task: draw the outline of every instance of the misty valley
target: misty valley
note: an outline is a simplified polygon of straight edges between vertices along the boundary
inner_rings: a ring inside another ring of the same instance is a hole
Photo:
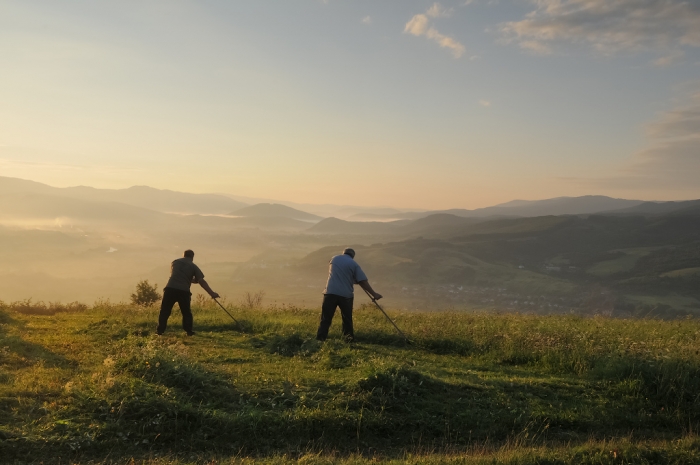
[[[515,202],[477,210],[420,211],[321,205],[282,205],[278,203],[247,203],[226,195],[192,194],[141,187],[125,189],[59,188],[13,178],[0,178],[0,247],[6,263],[0,273],[0,299],[6,301],[127,301],[137,282],[146,279],[162,288],[169,275],[170,262],[188,248],[196,251],[196,260],[209,282],[228,302],[236,304],[246,292],[265,292],[265,305],[297,305],[312,308],[319,306],[328,270],[328,259],[350,245],[374,286],[384,294],[386,307],[399,310],[483,310],[544,314],[567,314],[673,318],[700,313],[700,201],[672,202],[645,202],[596,196]],[[356,298],[357,304],[368,303],[363,295]]]

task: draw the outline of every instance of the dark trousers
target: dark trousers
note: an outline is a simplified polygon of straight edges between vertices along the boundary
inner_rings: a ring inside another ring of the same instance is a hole
[[[323,300],[321,317],[316,338],[321,341],[325,341],[328,335],[329,330],[337,307],[340,307],[342,319],[342,330],[343,336],[346,340],[350,341],[354,340],[353,322],[352,320],[353,298],[348,298],[332,294],[325,294]]]
[[[168,318],[170,317],[172,309],[175,303],[178,303],[182,316],[182,326],[186,333],[192,333],[193,329],[193,317],[190,306],[192,294],[188,291],[165,287],[164,291],[159,318],[157,333],[162,334],[166,329]]]

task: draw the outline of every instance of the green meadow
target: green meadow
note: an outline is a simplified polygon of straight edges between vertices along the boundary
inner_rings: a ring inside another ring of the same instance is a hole
[[[620,250],[610,251],[609,254],[620,254],[623,256],[616,258],[602,261],[589,268],[587,272],[592,275],[599,277],[606,277],[618,273],[628,272],[632,270],[640,259],[649,255],[655,249],[651,248],[637,248],[639,249]]]
[[[340,336],[340,315],[336,316],[328,342],[318,343],[314,337],[320,310],[281,306],[257,310],[227,306],[240,324],[236,324],[220,309],[202,300],[194,307],[196,336],[187,338],[180,328],[179,312],[175,309],[167,332],[161,337],[154,334],[157,309],[99,302],[91,306],[22,302],[0,305],[0,455],[2,463],[316,463],[613,464],[700,463],[700,320],[619,319],[462,312],[388,312],[413,343],[405,343],[378,310],[365,305],[355,309],[356,344],[343,343]]]

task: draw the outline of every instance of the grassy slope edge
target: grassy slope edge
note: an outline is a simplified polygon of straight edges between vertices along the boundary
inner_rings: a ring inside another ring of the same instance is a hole
[[[88,309],[75,305],[31,315],[30,307],[0,306],[0,455],[7,462],[125,461],[132,457],[155,463],[253,460],[362,463],[379,460],[431,463],[700,463],[700,441],[694,436],[700,423],[700,321],[690,319],[671,321],[458,313],[394,313],[397,324],[414,338],[414,345],[405,345],[376,309],[356,308],[357,344],[350,346],[339,341],[340,320],[334,323],[329,341],[321,345],[313,339],[319,311],[287,307],[256,311],[231,309],[244,328],[237,328],[220,309],[208,306],[195,308],[196,337],[183,337],[176,313],[165,337],[152,334],[157,310],[102,303]]]

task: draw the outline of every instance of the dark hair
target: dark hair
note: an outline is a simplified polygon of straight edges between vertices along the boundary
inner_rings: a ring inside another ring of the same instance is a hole
[[[355,253],[354,249],[348,247],[344,249],[343,254],[351,256],[351,258],[353,258],[354,260]]]
[[[184,257],[194,258],[194,252],[190,249],[184,251]]]

